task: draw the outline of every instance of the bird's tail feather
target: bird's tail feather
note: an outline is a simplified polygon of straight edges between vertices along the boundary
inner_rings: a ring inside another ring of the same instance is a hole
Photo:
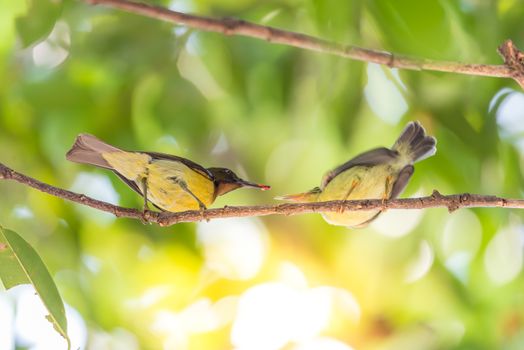
[[[307,192],[295,194],[281,196],[275,197],[275,199],[293,202],[316,202],[321,191],[319,187],[316,187],[311,190]]]
[[[118,148],[112,146],[105,143],[94,136],[89,134],[79,134],[77,137],[71,149],[66,153],[66,159],[73,162],[88,164],[110,169],[112,168],[102,155],[102,153],[115,152],[123,151]]]
[[[400,154],[409,158],[411,162],[415,162],[431,156],[436,153],[436,138],[429,136],[427,136],[423,127],[418,121],[410,122],[405,128],[400,136],[395,143],[392,148],[400,153]]]

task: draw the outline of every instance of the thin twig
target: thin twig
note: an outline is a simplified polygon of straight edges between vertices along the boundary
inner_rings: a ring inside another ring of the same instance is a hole
[[[176,12],[162,7],[125,0],[83,0],[92,5],[100,4],[109,6],[137,14],[205,31],[220,33],[226,35],[235,35],[255,38],[278,44],[286,45],[361,61],[365,61],[402,69],[438,71],[470,75],[509,78],[514,79],[524,90],[524,54],[518,50],[510,39],[505,42],[497,49],[505,63],[501,65],[472,64],[448,61],[441,61],[413,58],[395,54],[390,52],[374,50],[350,45],[345,45],[304,34],[261,25],[234,18],[213,18]]]
[[[424,197],[388,200],[384,201],[380,199],[320,202],[312,203],[290,203],[275,205],[245,206],[231,206],[203,211],[188,211],[175,213],[146,211],[145,213],[139,210],[117,206],[76,193],[46,184],[28,176],[22,174],[0,163],[0,179],[13,180],[54,196],[71,201],[110,213],[118,217],[123,217],[139,219],[146,222],[155,223],[161,226],[168,226],[183,222],[194,222],[222,218],[276,215],[294,215],[310,213],[331,212],[339,211],[343,208],[348,211],[358,211],[376,209],[384,210],[391,209],[419,209],[445,207],[451,212],[460,208],[473,207],[499,207],[524,209],[524,200],[518,199],[509,199],[493,196],[463,193],[465,194],[443,195],[436,191],[430,196]]]

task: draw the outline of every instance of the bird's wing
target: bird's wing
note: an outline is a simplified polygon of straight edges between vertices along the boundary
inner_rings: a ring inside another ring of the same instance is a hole
[[[143,197],[143,193],[142,191],[135,182],[128,179],[119,173],[117,171],[113,170],[114,173],[132,189],[136,192],[141,196]],[[161,208],[154,203],[152,202],[148,199],[148,202],[152,204],[153,206],[162,211],[166,211],[165,210]]]
[[[414,173],[414,169],[413,165],[407,165],[401,170],[397,179],[393,185],[393,187],[391,193],[390,198],[394,199],[395,198],[403,191],[407,184],[410,178],[413,174]]]
[[[128,179],[124,176],[115,170],[113,170],[114,173],[131,188],[136,192],[141,195],[143,195],[142,191],[135,182]]]
[[[355,166],[375,166],[373,165],[388,163],[395,159],[398,155],[398,152],[384,147],[380,147],[363,153],[353,158],[347,162],[341,165],[325,174],[322,180],[321,185],[321,189],[325,188],[331,180],[341,173]]]
[[[188,159],[182,157],[166,154],[154,152],[143,152],[150,156],[154,159],[160,159],[173,161],[182,163],[194,171],[211,180],[212,181],[214,180],[214,176],[209,170],[198,164]]]

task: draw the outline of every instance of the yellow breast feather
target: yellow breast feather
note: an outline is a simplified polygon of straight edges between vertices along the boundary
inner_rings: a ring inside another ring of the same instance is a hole
[[[171,211],[194,210],[200,209],[197,200],[181,187],[185,185],[192,193],[197,194],[202,203],[207,206],[211,204],[214,200],[215,187],[214,183],[211,179],[181,163],[168,160],[162,160],[154,159],[148,166],[147,184],[149,197],[152,203],[165,210]]]
[[[396,174],[396,172],[384,170],[389,165],[382,165],[373,167],[363,167],[357,166],[349,169],[331,180],[319,195],[318,201],[371,199],[375,198],[382,199],[389,199],[391,195],[392,185],[396,180],[396,178],[392,178],[390,174]],[[325,220],[333,224],[355,227],[357,227],[366,223],[380,213],[380,210],[371,210],[367,211],[326,212],[322,214]],[[388,187],[387,183],[391,184]]]

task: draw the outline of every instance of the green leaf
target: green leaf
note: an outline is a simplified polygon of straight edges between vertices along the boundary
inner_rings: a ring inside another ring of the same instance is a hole
[[[6,289],[22,284],[32,284],[50,314],[46,318],[50,321],[57,332],[65,338],[70,349],[70,341],[67,335],[67,321],[63,302],[59,294],[56,286],[47,268],[38,254],[24,239],[15,232],[5,229],[0,226],[0,279]]]
[[[138,83],[133,96],[132,113],[132,119],[136,134],[141,144],[145,145],[149,144],[151,139],[155,140],[161,137],[163,132],[162,128],[158,123],[158,119],[155,117],[158,101],[163,91],[163,81],[159,75],[153,74],[147,75]]]
[[[62,1],[58,0],[30,0],[30,7],[26,15],[16,19],[16,27],[25,48],[30,45],[47,37],[52,30],[61,12],[62,5]]]

